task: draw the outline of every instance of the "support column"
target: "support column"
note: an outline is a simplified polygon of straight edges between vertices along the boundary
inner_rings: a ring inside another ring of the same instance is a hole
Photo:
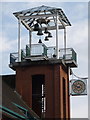
[[[56,15],[56,56],[58,60],[59,58],[59,54],[58,41],[58,12]]]
[[[65,53],[64,53],[66,56],[66,27],[64,30],[64,47]]]
[[[18,62],[21,62],[21,43],[20,38],[21,26],[21,20],[19,18],[18,23]]]
[[[30,52],[30,56],[31,54],[31,44],[32,34],[30,30],[29,31],[29,42]]]

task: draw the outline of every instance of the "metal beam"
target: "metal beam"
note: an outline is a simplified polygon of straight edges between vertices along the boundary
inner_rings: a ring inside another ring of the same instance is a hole
[[[65,53],[64,53],[66,56],[66,27],[64,30],[64,45]]]
[[[23,20],[21,21],[24,26],[30,31],[35,31],[31,28],[30,28],[28,24]],[[47,29],[50,30],[55,30],[56,28],[56,26],[48,26]],[[59,24],[58,29],[64,29],[64,28],[61,24],[60,26]],[[45,27],[40,28],[43,30],[45,30]],[[67,26],[66,24],[65,26]]]
[[[21,21],[24,26],[30,31],[35,31],[31,28],[30,28],[28,24],[23,20]],[[56,28],[56,26],[48,26],[47,29],[50,30],[55,30]],[[58,29],[64,29],[64,28],[61,24],[60,26],[59,24]],[[40,29],[45,30],[46,27],[43,27]],[[65,26],[67,26],[66,24]]]
[[[20,39],[21,27],[21,20],[19,18],[18,23],[18,62],[21,62],[21,43]]]
[[[21,20],[22,24],[29,30],[32,31],[32,30],[27,23],[23,20]]]
[[[56,56],[58,60],[59,58],[59,54],[58,41],[58,14],[57,12],[56,19]]]
[[[36,18],[49,17],[56,16],[56,14],[44,14],[46,15],[42,14],[41,15],[37,15],[27,16],[19,16],[19,17],[21,20],[24,19]]]
[[[60,21],[63,27],[64,29],[65,27],[66,26],[62,20],[62,19],[59,18]],[[68,25],[67,24],[67,26],[68,26]]]
[[[31,54],[31,45],[32,33],[33,32],[29,31],[29,42],[30,52],[30,56]]]
[[[50,30],[56,30],[56,26],[48,26],[47,29]],[[60,25],[59,27],[58,25],[58,29],[64,29],[64,27]],[[41,30],[44,31],[46,27],[42,27]],[[34,31],[33,28],[32,31]]]

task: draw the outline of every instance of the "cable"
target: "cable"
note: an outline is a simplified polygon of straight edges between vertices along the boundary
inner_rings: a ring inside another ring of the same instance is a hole
[[[72,68],[71,71],[70,71],[72,75],[73,75],[77,78],[82,79],[88,79],[88,77],[83,77],[83,78],[78,76],[73,73]]]

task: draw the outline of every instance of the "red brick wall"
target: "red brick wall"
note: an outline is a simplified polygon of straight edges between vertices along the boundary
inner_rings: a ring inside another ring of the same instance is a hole
[[[60,78],[61,90],[60,89],[61,93],[60,91],[62,97],[61,97],[61,118],[63,118],[64,117],[63,110],[64,112],[63,107],[64,104],[62,104],[64,102],[63,99],[63,90],[64,90],[62,86],[63,82],[63,77],[65,79],[66,83],[66,118],[70,118],[70,102],[69,89],[69,79],[68,70],[64,70],[62,66],[60,66]]]
[[[68,87],[68,76],[66,71],[65,73],[65,71],[62,67],[62,65],[57,64],[53,65],[55,64],[51,65],[49,65],[35,66],[26,67],[20,68],[18,67],[16,71],[16,89],[22,96],[23,100],[27,103],[30,108],[32,108],[32,75],[36,75],[41,74],[45,75],[45,87],[46,103],[46,115],[45,113],[46,118],[63,118],[64,114],[63,116],[63,103],[62,90],[63,92],[62,83],[62,77],[64,77],[66,81],[66,93],[67,91],[66,95],[67,97],[66,103],[67,101],[66,106],[66,116],[68,119],[69,115],[69,104]]]

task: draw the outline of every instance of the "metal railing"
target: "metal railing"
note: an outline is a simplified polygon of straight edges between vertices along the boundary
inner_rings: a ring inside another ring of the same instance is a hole
[[[55,46],[53,47],[47,47],[47,54],[48,58],[52,58],[56,57],[56,47]]]
[[[18,62],[18,52],[14,53],[10,53],[10,64],[13,63]]]
[[[32,44],[31,47],[31,50],[29,45],[26,45],[26,56],[42,56],[47,55],[47,47],[42,43],[40,44]]]
[[[64,49],[59,49],[59,57],[60,59],[69,60],[75,60],[73,61],[77,62],[77,55],[75,51],[74,52],[73,48],[68,48]]]
[[[22,50],[21,51],[21,58],[22,62],[26,57],[31,57],[36,56],[34,57],[41,56],[46,56],[48,60],[49,59],[55,58],[56,60],[56,47],[47,47],[43,44],[34,44],[31,46],[31,50],[29,46],[30,45],[26,45],[26,49]],[[77,56],[75,50],[74,52],[73,48],[67,48],[65,49],[59,49],[59,59],[68,60],[75,60],[73,61],[77,62],[76,59],[77,61]],[[11,53],[10,56],[10,63],[18,62],[18,52],[16,53]]]

